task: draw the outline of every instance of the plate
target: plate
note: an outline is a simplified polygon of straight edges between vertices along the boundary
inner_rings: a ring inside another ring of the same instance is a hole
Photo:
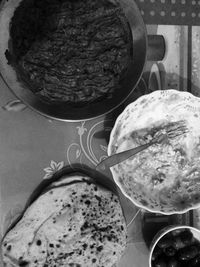
[[[138,135],[139,131],[141,138],[149,136],[149,132],[161,126],[166,125],[170,122],[185,121],[187,128],[189,132],[170,141],[170,146],[166,146],[149,148],[146,154],[142,152],[138,155],[110,168],[116,183],[120,188],[123,194],[139,207],[150,211],[169,215],[174,213],[179,214],[183,213],[200,206],[200,197],[199,193],[200,189],[199,173],[198,164],[199,156],[198,156],[200,145],[200,99],[187,92],[182,92],[171,89],[172,90],[157,91],[141,97],[137,100],[126,107],[124,111],[118,117],[112,130],[108,147],[108,156],[131,148],[138,145],[134,141]],[[166,176],[162,181],[157,184],[153,184],[152,179],[155,169],[160,167],[161,162],[161,166],[165,171]],[[179,165],[179,159],[186,160]],[[164,162],[170,166],[164,167]],[[154,162],[148,157],[154,158]],[[141,174],[141,166],[144,170]],[[152,174],[148,176],[150,169]],[[147,173],[144,168],[145,162]],[[176,163],[173,168],[169,167]],[[191,176],[189,176],[189,171],[191,171]],[[176,178],[180,173],[180,178]],[[172,172],[169,177],[169,171]],[[183,153],[186,153],[184,157]]]

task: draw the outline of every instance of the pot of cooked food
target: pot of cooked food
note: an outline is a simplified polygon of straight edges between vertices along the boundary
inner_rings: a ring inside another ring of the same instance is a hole
[[[124,102],[136,86],[141,76],[146,59],[147,49],[147,38],[145,26],[140,13],[133,0],[58,0],[3,0],[0,6],[0,74],[7,85],[18,98],[31,108],[40,113],[51,118],[69,121],[93,118],[108,113]],[[154,39],[153,46],[157,47]]]
[[[200,266],[200,233],[199,229],[193,227],[187,226],[172,226],[164,229],[157,233],[157,234],[152,242],[150,251],[149,262],[149,267],[196,267]]]
[[[118,262],[123,254],[126,247],[127,237],[127,227],[128,221],[124,212],[123,204],[121,205],[116,188],[115,183],[96,171],[86,166],[74,165],[65,167],[53,175],[51,179],[43,180],[41,183],[34,191],[30,197],[21,215],[14,221],[5,234],[1,243],[3,265],[9,267],[14,266],[44,267],[77,266],[87,267],[92,266],[101,266],[112,267]]]
[[[116,183],[126,197],[127,197],[136,205],[151,212],[155,212],[162,213],[166,215],[183,213],[200,206],[200,99],[187,92],[183,92],[175,90],[167,90],[165,91],[156,91],[150,94],[142,96],[139,99],[127,106],[117,119],[111,134],[108,149],[109,156],[134,148],[142,147],[138,153],[111,167],[111,172]]]

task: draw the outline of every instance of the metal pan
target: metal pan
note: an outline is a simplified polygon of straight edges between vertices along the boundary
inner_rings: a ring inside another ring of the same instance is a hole
[[[112,98],[103,100],[85,105],[81,107],[74,107],[73,105],[65,104],[50,104],[42,101],[17,78],[17,74],[12,66],[8,64],[8,60],[7,56],[10,46],[10,37],[9,32],[10,22],[16,9],[23,0],[3,0],[0,6],[0,73],[4,81],[10,90],[24,103],[28,106],[41,114],[51,118],[66,121],[86,120],[92,118],[97,117],[112,111],[124,102],[135,88],[143,72],[143,70],[147,57],[147,43],[148,45],[146,28],[139,10],[134,1],[132,0],[119,0],[120,3],[129,22],[132,35],[132,59],[129,64],[128,69],[121,80],[119,88],[115,90]]]

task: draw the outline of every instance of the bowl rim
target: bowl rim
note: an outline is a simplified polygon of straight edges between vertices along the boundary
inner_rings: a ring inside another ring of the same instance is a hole
[[[154,240],[153,238],[152,243],[150,246],[149,261],[149,266],[147,267],[152,267],[151,261],[153,252],[154,249],[157,244],[161,239],[163,237],[170,232],[175,231],[173,230],[186,229],[190,229],[190,230],[198,232],[200,236],[200,230],[197,228],[192,226],[184,225],[170,225],[172,226],[168,226],[159,231],[154,238],[156,239]]]
[[[166,90],[158,90],[145,95],[140,96],[138,99],[126,106],[124,110],[122,112],[117,118],[110,134],[110,137],[108,145],[108,156],[112,155],[111,154],[111,150],[113,143],[113,137],[114,135],[119,122],[125,111],[142,100],[152,96],[152,95],[169,94],[173,94],[175,93],[181,95],[185,95],[189,96],[194,99],[198,100],[200,106],[200,98],[193,95],[192,93],[184,91],[179,91],[175,89],[168,89]],[[200,202],[190,207],[184,208],[183,210],[166,212],[164,211],[160,211],[159,209],[155,209],[147,207],[139,203],[128,195],[118,181],[115,176],[115,171],[114,173],[112,166],[110,169],[114,180],[117,185],[120,189],[123,194],[135,205],[139,208],[147,211],[153,213],[157,213],[165,215],[172,215],[183,214],[191,210],[192,210],[196,209],[200,207]]]

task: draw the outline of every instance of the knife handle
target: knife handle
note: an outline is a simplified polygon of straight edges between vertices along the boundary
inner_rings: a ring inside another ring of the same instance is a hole
[[[96,170],[102,171],[106,170],[106,169],[111,167],[124,161],[132,156],[133,156],[138,153],[147,148],[151,145],[152,145],[151,141],[150,143],[145,144],[128,150],[118,153],[112,155],[107,157],[107,158],[102,161],[96,166]]]

